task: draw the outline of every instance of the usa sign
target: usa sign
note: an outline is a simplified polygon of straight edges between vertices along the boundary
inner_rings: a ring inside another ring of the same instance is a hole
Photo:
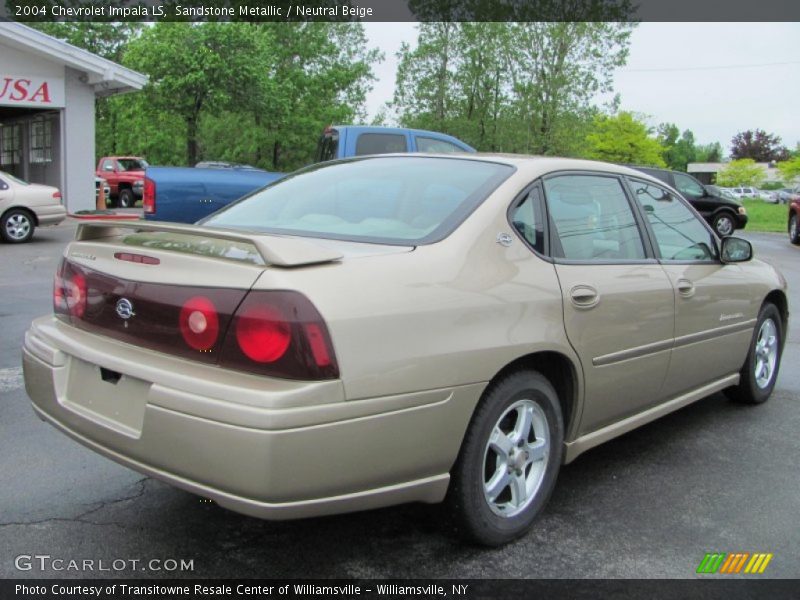
[[[33,107],[44,108],[55,108],[64,106],[65,99],[64,80],[60,78],[48,77],[44,78],[33,76],[0,74],[0,105],[7,106]]]

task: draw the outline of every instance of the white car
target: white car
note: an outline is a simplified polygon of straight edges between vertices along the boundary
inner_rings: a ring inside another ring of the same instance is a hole
[[[759,197],[759,190],[753,187],[736,187],[731,189],[732,194],[738,199],[749,198],[755,198]]]
[[[56,225],[65,219],[67,215],[60,191],[54,187],[26,182],[8,173],[0,171],[0,235],[3,241],[10,243],[20,243],[27,242],[32,238],[35,228],[39,226]]]
[[[779,203],[779,199],[777,194],[775,191],[765,190],[757,190],[758,198],[766,202],[775,204]]]

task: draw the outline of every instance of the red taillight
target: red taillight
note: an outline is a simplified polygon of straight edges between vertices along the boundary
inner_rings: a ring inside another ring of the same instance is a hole
[[[156,209],[155,197],[156,193],[156,187],[154,182],[150,178],[145,178],[143,188],[143,212],[149,214],[155,213]]]
[[[322,330],[319,324],[315,323],[309,323],[304,326],[305,332],[308,339],[311,351],[316,365],[320,367],[326,367],[330,365],[332,361],[325,335]]]
[[[62,195],[60,191],[56,190],[52,195],[52,198],[59,201],[59,203],[62,203]]]
[[[179,316],[179,326],[183,338],[190,347],[199,351],[210,351],[218,339],[219,332],[219,315],[214,303],[205,296],[195,296],[186,301],[182,307]]]
[[[277,308],[267,305],[254,305],[242,313],[237,319],[235,335],[240,349],[248,358],[258,363],[273,363],[284,355],[291,341],[291,327]]]
[[[53,294],[54,306],[54,313],[74,316],[80,318],[85,314],[87,299],[87,284],[85,276],[72,265],[63,260],[54,278],[54,290]]]
[[[259,374],[285,378],[315,380],[338,378],[339,372],[328,330],[319,312],[305,296],[297,292],[287,291],[250,291],[237,310],[224,342],[220,366],[253,372]]]

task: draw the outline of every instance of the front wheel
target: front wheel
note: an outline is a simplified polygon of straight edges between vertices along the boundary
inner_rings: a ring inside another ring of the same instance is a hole
[[[765,304],[760,311],[746,361],[740,373],[740,383],[736,386],[727,390],[727,394],[734,399],[749,404],[759,404],[765,402],[772,393],[777,377],[780,364],[783,337],[781,316],[774,304]]]
[[[735,229],[735,224],[733,216],[726,212],[724,212],[719,214],[713,219],[712,226],[719,237],[726,237],[731,235]]]
[[[20,209],[12,209],[4,214],[0,222],[0,236],[5,242],[12,243],[24,243],[30,241],[34,233],[35,225],[32,215],[28,211]]]
[[[133,207],[135,200],[132,191],[129,189],[123,189],[119,191],[118,200],[118,208],[128,208]]]
[[[798,216],[796,213],[792,213],[789,221],[789,225],[788,229],[789,237],[791,243],[796,245],[800,244],[800,226],[798,222]]]
[[[458,460],[454,466],[448,500],[458,527],[465,536],[477,543],[489,546],[496,546],[509,542],[526,532],[546,504],[554,487],[563,454],[563,422],[557,395],[549,381],[539,373],[532,371],[517,371],[500,379],[488,388],[469,425]]]

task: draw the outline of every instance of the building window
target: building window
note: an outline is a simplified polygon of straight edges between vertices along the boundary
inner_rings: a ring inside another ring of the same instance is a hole
[[[11,167],[20,164],[21,148],[21,133],[19,124],[12,124],[0,126],[0,166],[3,170],[12,171]]]
[[[38,117],[30,121],[30,162],[33,164],[47,163],[52,162],[52,119],[42,117]]]

